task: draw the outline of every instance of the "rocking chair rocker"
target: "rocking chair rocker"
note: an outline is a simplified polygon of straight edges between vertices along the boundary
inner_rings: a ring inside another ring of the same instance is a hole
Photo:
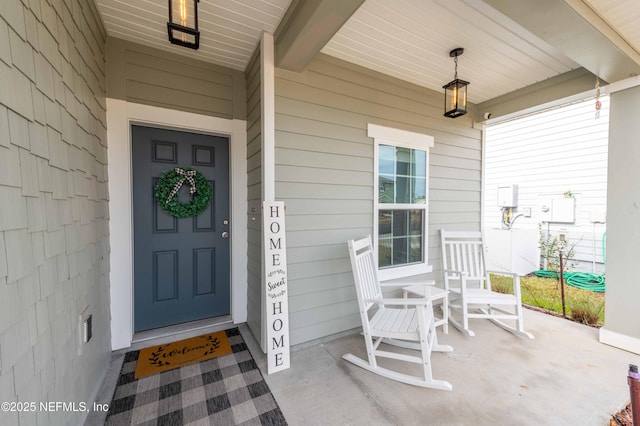
[[[412,385],[443,390],[452,390],[452,386],[449,382],[433,379],[430,358],[432,351],[449,352],[453,350],[449,345],[438,345],[435,328],[432,302],[430,298],[405,298],[383,299],[370,237],[355,241],[351,239],[348,244],[368,357],[368,361],[350,354],[342,355],[344,359],[360,367],[387,378]],[[377,357],[384,357],[422,365],[422,377],[397,372],[378,365]],[[382,350],[378,349],[381,343],[420,351],[420,355],[410,355]],[[392,308],[388,305],[402,307]]]

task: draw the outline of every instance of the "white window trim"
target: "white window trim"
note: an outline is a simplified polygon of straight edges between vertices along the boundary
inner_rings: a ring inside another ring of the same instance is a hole
[[[378,168],[379,156],[379,145],[389,145],[426,151],[426,182],[427,198],[425,207],[423,253],[424,262],[403,266],[381,269],[378,273],[380,280],[389,280],[432,272],[432,266],[428,264],[428,239],[429,217],[429,148],[434,147],[434,137],[429,135],[368,123],[367,136],[374,138],[374,185],[373,236],[375,259],[378,260],[378,213],[379,209],[378,190],[379,172]],[[394,207],[400,208],[416,206],[411,204],[395,204]]]

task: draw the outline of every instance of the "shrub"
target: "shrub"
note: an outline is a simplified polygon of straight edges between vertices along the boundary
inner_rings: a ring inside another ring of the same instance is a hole
[[[594,325],[599,323],[599,317],[597,313],[588,310],[583,308],[577,308],[575,307],[571,309],[571,317],[576,321],[585,324],[590,325]]]
[[[584,298],[579,298],[572,301],[571,306],[571,317],[578,322],[589,325],[595,325],[600,323],[600,318],[604,305],[604,301],[595,304],[594,301]]]
[[[559,254],[563,253],[563,270],[566,272],[570,270],[578,264],[573,258],[575,254],[574,248],[577,243],[570,246],[569,245],[567,240],[560,241],[557,236],[550,233],[543,232],[542,225],[541,223],[538,224],[539,234],[539,246],[542,258],[546,260],[546,269],[559,273],[560,269]]]

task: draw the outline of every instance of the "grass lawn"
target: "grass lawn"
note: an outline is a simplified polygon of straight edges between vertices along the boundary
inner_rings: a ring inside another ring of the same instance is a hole
[[[604,321],[604,293],[599,293],[572,287],[565,284],[565,306],[567,316],[579,322],[592,325],[602,325]],[[545,278],[534,276],[529,276],[520,278],[523,304],[530,305],[562,314],[562,303],[560,282],[553,278]],[[491,280],[494,291],[512,292],[513,284],[511,278],[498,275],[492,275]]]

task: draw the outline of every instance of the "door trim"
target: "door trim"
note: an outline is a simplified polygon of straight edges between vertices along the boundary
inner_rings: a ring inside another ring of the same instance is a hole
[[[131,124],[229,137],[230,150],[231,273],[231,316],[234,324],[246,322],[247,316],[247,211],[246,120],[226,119],[128,102],[107,97],[107,141],[109,204],[111,345],[113,350],[130,347],[133,339],[133,236]]]

